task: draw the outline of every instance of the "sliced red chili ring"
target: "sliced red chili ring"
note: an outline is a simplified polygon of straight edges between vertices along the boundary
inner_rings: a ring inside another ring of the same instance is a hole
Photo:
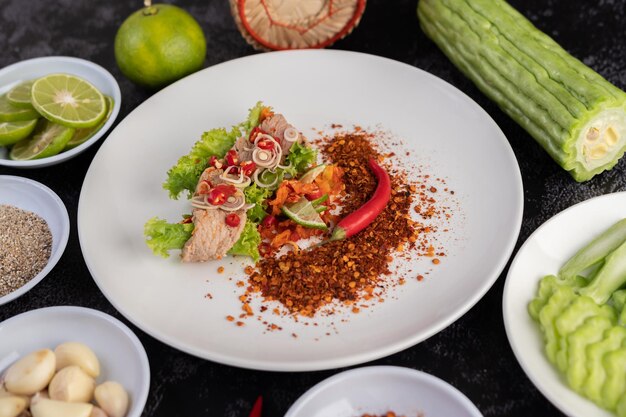
[[[256,163],[252,161],[245,161],[247,162],[242,162],[240,166],[244,174],[245,175],[249,177],[253,174],[256,169]]]
[[[256,144],[257,147],[264,150],[270,150],[274,149],[275,145],[275,142],[271,140],[267,139],[260,139]]]
[[[234,150],[230,149],[227,153],[225,157],[226,164],[229,166],[235,166],[239,164],[239,158],[238,153]]]
[[[236,193],[236,189],[234,186],[225,184],[220,184],[210,190],[207,196],[207,200],[210,204],[215,205],[221,205],[225,203],[227,199]]]

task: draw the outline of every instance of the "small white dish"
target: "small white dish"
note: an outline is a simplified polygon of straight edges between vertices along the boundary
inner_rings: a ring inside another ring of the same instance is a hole
[[[104,135],[113,124],[119,113],[121,105],[121,94],[119,86],[116,80],[106,69],[92,62],[78,58],[59,56],[51,56],[31,59],[19,62],[0,69],[0,95],[5,93],[21,82],[30,80],[50,74],[57,73],[66,73],[76,75],[90,82],[104,94],[113,98],[114,104],[112,114],[102,128],[92,137],[77,147],[50,157],[27,161],[13,161],[8,158],[7,148],[0,146],[0,166],[6,166],[18,168],[38,168],[57,164],[78,155],[92,145]]]
[[[384,415],[389,411],[393,411],[399,416],[413,417],[422,416],[482,417],[481,413],[465,395],[448,383],[427,373],[407,368],[388,366],[372,366],[346,371],[333,376],[317,384],[300,397],[289,409],[284,417],[359,417],[365,413],[379,415]]]
[[[140,417],[148,396],[150,381],[150,371],[147,355],[141,343],[134,333],[120,321],[104,313],[87,308],[72,306],[58,306],[34,310],[15,316],[0,323],[0,361],[5,368],[0,368],[0,373],[13,361],[31,352],[44,348],[53,349],[61,343],[71,341],[84,343],[91,348],[99,359],[101,372],[95,383],[101,383],[108,380],[118,381],[126,390],[130,398],[130,407],[125,417]],[[6,362],[1,359],[10,358]]]
[[[0,298],[0,306],[21,296],[35,286],[51,271],[63,254],[69,237],[70,226],[68,213],[64,204],[57,194],[46,186],[36,181],[21,177],[2,175],[0,179],[0,205],[10,205],[36,214],[46,221],[51,232],[53,241],[50,257],[46,266],[30,281],[18,289]]]
[[[538,325],[529,315],[527,308],[529,302],[535,297],[539,281],[545,275],[556,274],[561,266],[582,247],[613,224],[626,216],[626,191],[597,197],[575,205],[554,216],[538,228],[521,247],[510,267],[503,294],[503,313],[506,332],[513,351],[519,363],[529,378],[545,397],[564,413],[573,417],[614,417],[614,414],[602,409],[570,389],[564,379],[546,357],[541,333]]]

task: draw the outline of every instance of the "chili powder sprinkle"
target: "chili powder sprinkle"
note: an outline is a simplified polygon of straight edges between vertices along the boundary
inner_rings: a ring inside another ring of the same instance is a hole
[[[279,301],[293,314],[311,317],[323,306],[337,300],[350,303],[357,301],[363,296],[370,296],[383,278],[391,273],[389,266],[394,252],[414,247],[418,230],[409,213],[413,199],[405,173],[398,169],[387,166],[392,188],[390,200],[383,212],[365,229],[349,239],[329,242],[298,253],[289,252],[277,258],[273,257],[264,258],[257,263],[256,268],[249,273],[249,282],[254,291],[259,291],[265,299]],[[384,156],[378,152],[372,142],[373,136],[361,130],[351,133],[339,132],[332,138],[327,138],[319,143],[322,155],[328,162],[336,164],[344,170],[345,197],[341,207],[341,215],[348,214],[363,205],[371,196],[377,185],[375,178],[368,168],[368,161],[370,157],[384,163]]]

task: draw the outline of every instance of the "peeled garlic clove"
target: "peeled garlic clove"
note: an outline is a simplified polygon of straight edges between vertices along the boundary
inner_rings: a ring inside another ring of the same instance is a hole
[[[84,344],[77,342],[66,342],[56,347],[54,352],[56,357],[56,369],[57,371],[68,366],[74,365],[78,366],[91,377],[96,378],[100,375],[100,366],[98,358],[90,348]]]
[[[26,409],[27,402],[24,398],[16,396],[8,396],[0,398],[0,417],[16,417]]]
[[[24,395],[32,395],[46,387],[50,382],[54,374],[56,361],[54,353],[48,349],[43,349],[25,356],[13,364],[7,371],[5,378],[5,386],[8,391],[15,394]]]
[[[128,409],[129,403],[129,398],[127,393],[120,383],[112,381],[107,381],[97,386],[95,390],[95,399],[97,403],[109,417],[124,417]]]
[[[95,386],[95,380],[86,373],[78,366],[73,365],[61,369],[52,379],[48,388],[48,393],[51,399],[56,400],[70,402],[90,402],[93,397]]]
[[[94,406],[91,413],[90,417],[108,417],[106,413],[100,408],[96,406]]]
[[[35,397],[31,402],[30,410],[33,417],[90,417],[93,408],[93,404],[81,403],[73,403],[43,398],[39,397]]]

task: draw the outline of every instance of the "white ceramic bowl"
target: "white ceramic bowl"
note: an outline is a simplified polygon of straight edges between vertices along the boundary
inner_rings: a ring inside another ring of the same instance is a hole
[[[549,361],[545,353],[545,344],[538,323],[531,318],[528,312],[528,304],[536,295],[539,282],[543,276],[557,273],[563,264],[580,249],[626,215],[626,192],[618,192],[596,197],[577,204],[559,213],[537,228],[521,247],[511,264],[504,287],[502,308],[506,333],[513,351],[523,370],[536,387],[558,408],[567,415],[573,417],[614,417],[613,413],[603,409],[571,389],[565,379]]]
[[[445,381],[426,373],[407,368],[388,366],[372,366],[346,371],[333,376],[321,382],[310,389],[297,400],[288,411],[285,417],[358,417],[365,413],[382,414],[393,410],[398,415],[413,417],[420,415],[427,417],[442,416],[467,417],[482,417],[481,413],[466,396]]]
[[[104,68],[92,62],[77,58],[60,56],[51,56],[31,59],[19,62],[0,69],[0,94],[4,94],[20,82],[29,80],[55,73],[66,73],[75,75],[85,79],[94,85],[105,95],[112,97],[114,101],[113,111],[104,126],[93,136],[82,144],[72,149],[50,157],[28,161],[15,161],[8,159],[8,148],[0,147],[0,165],[21,168],[35,168],[53,165],[69,159],[79,154],[92,145],[104,135],[113,124],[119,113],[121,102],[121,94],[119,86],[114,77]]]
[[[95,383],[99,383],[109,380],[117,381],[128,391],[130,399],[130,408],[125,417],[139,417],[143,411],[149,391],[150,379],[149,362],[145,351],[139,340],[130,329],[118,320],[104,313],[87,308],[70,306],[60,306],[38,309],[24,313],[6,320],[0,324],[0,373],[16,359],[36,350],[44,348],[53,349],[63,342],[74,341],[86,344],[94,351],[100,362],[101,372]]]
[[[15,299],[27,292],[43,279],[54,267],[64,252],[68,240],[70,228],[68,212],[62,200],[48,187],[36,181],[21,177],[13,176],[0,176],[0,205],[8,204],[36,214],[43,218],[47,223],[53,238],[51,254],[47,264],[37,275],[22,287],[0,298],[0,306]]]

